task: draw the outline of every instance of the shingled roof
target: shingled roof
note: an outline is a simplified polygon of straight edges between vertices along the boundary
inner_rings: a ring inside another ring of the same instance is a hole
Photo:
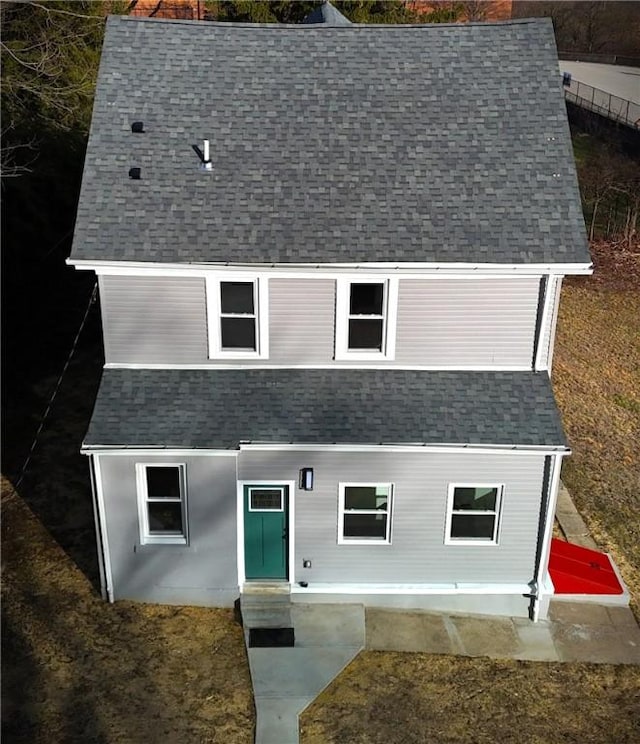
[[[524,372],[452,372],[360,369],[248,370],[155,370],[105,369],[84,448],[131,447],[236,448],[240,442],[324,444],[433,444],[535,446],[564,449],[566,445],[547,373]]]
[[[256,25],[158,20],[114,16],[108,20],[71,259],[156,262],[258,264],[401,262],[543,263],[590,264],[551,21],[543,19],[486,24],[398,26],[380,25]],[[190,145],[211,140],[212,171],[203,171]],[[132,134],[131,122],[143,120],[145,133]],[[142,168],[140,181],[127,177],[131,166]]]

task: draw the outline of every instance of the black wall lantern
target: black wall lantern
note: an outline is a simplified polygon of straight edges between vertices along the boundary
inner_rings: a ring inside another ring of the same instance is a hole
[[[314,472],[313,468],[304,468],[300,470],[300,481],[299,486],[301,490],[309,491],[313,491],[314,479]]]

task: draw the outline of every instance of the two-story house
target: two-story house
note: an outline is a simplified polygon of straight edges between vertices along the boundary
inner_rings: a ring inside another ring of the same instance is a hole
[[[343,601],[543,617],[552,591],[547,565],[561,461],[569,453],[548,379],[562,276],[591,272],[551,22],[545,19],[488,24],[406,26],[353,25],[326,10],[319,22],[299,25],[249,25],[112,17],[107,25],[70,264],[98,276],[106,363],[92,419],[82,447],[91,465],[103,586],[107,598],[230,606],[250,581],[277,581],[290,589],[292,601]]]

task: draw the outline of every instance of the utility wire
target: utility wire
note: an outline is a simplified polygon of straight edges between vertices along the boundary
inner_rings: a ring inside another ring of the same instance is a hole
[[[92,306],[95,301],[97,294],[97,280],[94,285],[83,317],[73,342],[71,348],[53,391],[49,399],[27,456],[22,467],[18,478],[15,484],[15,489],[18,489],[25,475],[37,445],[39,437],[43,429],[50,412],[55,399],[67,370],[75,352],[78,342],[87,320]]]

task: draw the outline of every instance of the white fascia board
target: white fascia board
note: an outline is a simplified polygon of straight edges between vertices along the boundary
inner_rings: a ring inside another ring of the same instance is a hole
[[[556,275],[588,275],[593,273],[593,264],[507,264],[485,263],[434,263],[424,262],[337,264],[274,264],[184,263],[166,263],[123,261],[99,261],[68,258],[66,263],[80,270],[93,270],[99,275],[195,276],[204,277],[214,272],[246,272],[259,276],[280,275],[295,278],[312,278],[324,275],[333,276],[352,276],[362,278],[362,274],[391,275],[420,278],[430,275],[436,276],[477,278],[482,275],[491,278],[510,276],[540,276],[545,274]]]
[[[103,369],[137,369],[160,370],[210,370],[208,371],[235,369],[252,370],[326,369],[338,370],[343,369],[359,369],[422,371],[463,371],[532,372],[530,365],[467,365],[395,365],[391,359],[388,363],[349,364],[340,362],[331,364],[297,365],[288,364],[284,365],[259,363],[225,362],[214,360],[210,363],[202,364],[123,363],[113,362],[106,363]]]
[[[92,455],[111,456],[150,456],[177,457],[192,456],[213,457],[222,456],[237,457],[240,450],[222,450],[208,449],[186,448],[175,449],[161,446],[155,447],[137,447],[129,445],[92,445],[90,446],[82,446],[80,453],[88,456]]]
[[[494,594],[517,595],[528,595],[531,590],[530,586],[524,583],[508,584],[481,584],[463,583],[417,584],[330,583],[324,582],[320,583],[310,583],[306,588],[292,582],[290,590],[292,594],[318,594],[373,595],[459,595],[481,595]]]
[[[467,453],[513,455],[555,455],[561,457],[571,455],[571,450],[565,447],[560,446],[556,448],[545,446],[493,445],[428,444],[421,443],[409,444],[286,444],[239,442],[240,451],[250,450],[257,451],[294,451],[321,452],[325,451],[354,453],[363,452],[375,452],[386,451],[407,453],[424,452],[449,453],[454,454]]]

